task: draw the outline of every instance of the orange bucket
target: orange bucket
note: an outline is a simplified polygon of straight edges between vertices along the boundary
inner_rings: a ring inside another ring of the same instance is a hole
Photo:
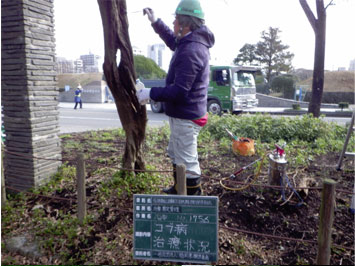
[[[244,138],[242,137],[237,140],[233,140],[232,149],[235,154],[245,156],[251,156],[255,154],[254,141],[255,140],[248,138]]]

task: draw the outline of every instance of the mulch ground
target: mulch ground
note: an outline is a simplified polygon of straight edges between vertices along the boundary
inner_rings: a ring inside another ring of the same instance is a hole
[[[333,153],[321,156],[313,160],[309,166],[297,169],[286,169],[291,183],[296,187],[305,185],[312,189],[297,190],[304,202],[300,207],[295,206],[299,201],[295,194],[291,195],[292,191],[287,188],[285,198],[289,199],[286,203],[281,196],[280,190],[259,186],[252,186],[240,191],[225,190],[219,183],[220,179],[228,176],[236,170],[257,159],[257,157],[238,157],[230,153],[212,153],[200,159],[203,176],[203,183],[204,195],[219,196],[219,257],[218,264],[222,265],[241,264],[257,265],[268,264],[314,264],[317,256],[317,239],[321,198],[321,190],[312,188],[321,187],[323,178],[331,178],[337,182],[336,202],[334,222],[332,234],[332,243],[337,246],[332,248],[330,263],[336,265],[354,265],[354,230],[354,216],[349,210],[351,195],[342,191],[352,191],[354,179],[354,161],[349,159],[344,160],[342,171],[336,171],[335,166],[339,155]],[[150,265],[171,264],[167,262],[143,261],[136,262],[132,258],[132,228],[133,220],[131,211],[133,206],[131,196],[121,198],[113,198],[105,204],[105,210],[98,218],[94,224],[94,228],[88,241],[72,253],[89,251],[93,254],[88,260],[81,263],[104,264],[132,264],[136,263]],[[100,178],[94,171],[104,166],[98,163],[97,158],[107,156],[121,158],[124,146],[118,142],[116,146],[118,152],[101,152],[96,154],[91,151],[86,162],[87,168],[87,186],[88,212],[93,211],[100,206],[96,193]],[[2,252],[2,256],[13,256],[23,264],[61,264],[56,259],[46,257],[33,259],[15,254],[10,254]],[[76,209],[68,203],[49,201],[41,203],[55,215],[58,208],[65,213],[76,214]],[[233,181],[226,181],[225,184],[232,188],[239,188],[244,186],[234,181],[245,182],[253,182],[252,172],[247,169]],[[171,169],[170,164],[164,153],[158,153],[155,159],[160,163],[158,169]],[[267,170],[268,163],[266,160],[256,184],[267,184],[268,175]],[[76,195],[68,190],[63,189],[61,193],[57,193],[53,196],[76,199]],[[63,160],[74,160],[76,155],[66,150],[63,154]],[[79,142],[84,142],[82,135],[76,133],[71,140]],[[28,209],[32,208],[37,203],[29,201]],[[107,243],[111,243],[116,247],[109,249]],[[170,178],[168,173],[165,178]],[[63,142],[70,140],[65,138]]]

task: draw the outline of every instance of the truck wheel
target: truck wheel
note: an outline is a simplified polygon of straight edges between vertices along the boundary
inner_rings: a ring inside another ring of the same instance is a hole
[[[220,103],[216,100],[209,100],[208,103],[207,107],[207,111],[213,114],[217,115],[221,115],[222,111],[222,109]]]
[[[156,102],[151,100],[151,110],[155,113],[162,113],[164,110],[162,102]]]

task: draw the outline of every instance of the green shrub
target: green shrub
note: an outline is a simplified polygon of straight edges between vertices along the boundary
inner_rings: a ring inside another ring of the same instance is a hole
[[[273,79],[271,83],[271,87],[274,92],[279,92],[283,93],[283,97],[289,99],[293,99],[295,91],[295,78],[291,75],[281,75],[283,76],[278,76]]]
[[[299,104],[292,104],[292,109],[295,110],[300,110],[301,108]]]
[[[201,132],[201,136],[207,135],[215,140],[219,140],[223,138],[229,138],[224,128],[226,128],[233,132],[237,137],[248,137],[261,142],[275,143],[281,140],[288,142],[295,140],[304,141],[312,143],[318,138],[327,138],[330,140],[336,138],[341,138],[345,137],[346,131],[344,128],[335,124],[325,122],[320,119],[311,117],[313,115],[305,115],[294,118],[285,117],[273,118],[269,115],[264,115],[260,114],[254,115],[246,115],[236,116],[227,114],[221,117],[210,115],[208,123]]]
[[[162,178],[158,173],[154,172],[145,172],[135,173],[122,170],[116,172],[111,179],[101,185],[99,191],[109,198],[113,194],[111,193],[115,191],[119,197],[123,194],[130,196],[134,194],[142,194],[140,193],[149,194],[155,194],[159,193],[159,187],[162,183]],[[146,171],[155,170],[154,166],[146,165]]]
[[[224,128],[229,129],[236,137],[248,137],[256,140],[256,153],[260,156],[266,152],[274,149],[274,144],[282,144],[286,141],[286,151],[290,164],[294,166],[305,166],[317,155],[325,154],[329,152],[339,152],[342,148],[346,135],[346,128],[333,123],[326,122],[319,118],[315,118],[311,115],[305,115],[294,118],[283,117],[273,118],[269,115],[246,115],[236,116],[230,115],[216,116],[210,115],[208,124],[201,130],[200,139],[200,143],[210,143],[215,142],[218,147],[223,149],[227,144],[231,145],[231,140]],[[353,136],[348,147],[350,151],[355,150],[355,136]],[[205,156],[201,153],[201,157]]]
[[[340,102],[338,105],[340,109],[341,107],[341,111],[343,111],[344,108],[348,108],[349,107],[349,103],[347,102]]]

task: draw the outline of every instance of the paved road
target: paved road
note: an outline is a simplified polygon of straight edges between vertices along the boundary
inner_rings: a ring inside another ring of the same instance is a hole
[[[100,104],[83,104],[83,109],[73,110],[74,104],[72,103],[60,103],[59,107],[60,114],[59,119],[60,129],[60,133],[69,133],[105,129],[112,129],[122,127],[116,108],[115,104],[110,103]],[[169,120],[165,114],[157,114],[152,112],[149,105],[147,105],[148,123],[149,126],[161,126]],[[350,120],[350,118],[326,117],[325,120],[329,122],[331,121],[343,125]],[[279,112],[283,110],[283,108],[257,108],[253,111],[266,112]]]
[[[59,103],[59,109],[60,113],[59,117],[60,133],[69,133],[105,129],[112,129],[122,127],[116,108],[115,104],[107,103],[109,104],[83,104],[83,109],[73,109],[74,105],[73,103]],[[152,112],[149,106],[147,106],[148,121],[148,125],[153,127],[157,126],[161,126],[168,122],[167,116],[163,114],[157,114]]]

